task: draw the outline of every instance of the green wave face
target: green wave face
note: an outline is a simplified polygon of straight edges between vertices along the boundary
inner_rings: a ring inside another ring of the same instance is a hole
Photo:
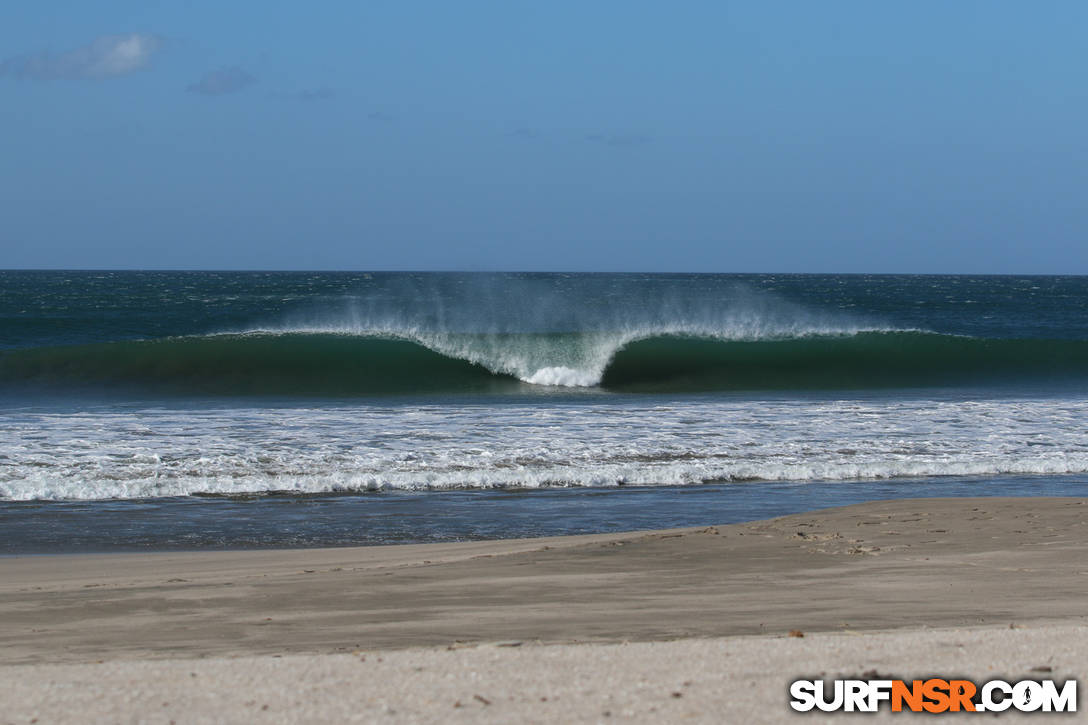
[[[733,341],[685,337],[657,337],[634,341],[618,353],[605,371],[601,384],[609,389],[637,391],[679,391],[786,389],[848,389],[944,386],[1020,380],[1039,381],[1088,379],[1088,342],[1073,340],[980,339],[919,332],[867,332],[846,336],[816,336],[777,340]]]
[[[408,340],[321,335],[291,334],[179,338],[20,350],[0,357],[0,381],[75,386],[113,386],[147,388],[172,392],[241,395],[265,394],[334,395],[398,394],[445,391],[496,392],[517,389],[520,384],[514,377],[494,374],[478,364],[445,356]]]
[[[96,387],[110,386],[217,395],[320,395],[345,396],[447,392],[500,393],[553,390],[554,386],[529,384],[543,380],[570,380],[568,387],[596,387],[619,392],[670,392],[933,387],[1007,381],[1088,381],[1088,340],[981,339],[916,332],[865,332],[849,335],[818,335],[780,339],[730,340],[680,334],[618,335],[608,345],[599,335],[588,344],[580,335],[469,336],[435,341],[309,333],[225,335],[14,350],[0,356],[0,386],[25,385]],[[541,376],[553,363],[566,377]]]

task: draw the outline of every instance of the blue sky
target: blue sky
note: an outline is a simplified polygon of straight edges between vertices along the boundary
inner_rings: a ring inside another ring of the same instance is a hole
[[[1088,85],[1085,81],[1088,4],[1081,2],[547,2],[127,2],[8,2],[0,32],[0,267],[119,268],[1088,273]]]

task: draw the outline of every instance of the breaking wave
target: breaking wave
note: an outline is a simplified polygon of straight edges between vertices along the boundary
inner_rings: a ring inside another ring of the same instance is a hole
[[[237,333],[12,350],[0,355],[0,384],[120,386],[212,394],[311,394],[352,395],[457,392],[513,392],[558,387],[659,392],[781,389],[849,389],[952,385],[965,383],[1088,378],[1088,341],[979,338],[906,330],[733,331],[725,334],[695,329],[669,328],[613,333],[426,333],[408,330],[336,331],[313,329]]]

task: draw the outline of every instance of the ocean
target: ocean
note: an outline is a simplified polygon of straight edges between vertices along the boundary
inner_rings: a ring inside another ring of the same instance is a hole
[[[566,534],[726,523],[881,498],[964,495],[1088,495],[1088,276],[1023,276],[0,271],[0,553],[357,545]]]

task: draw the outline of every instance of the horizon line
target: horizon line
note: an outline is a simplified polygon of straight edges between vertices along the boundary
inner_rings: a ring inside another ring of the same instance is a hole
[[[813,272],[781,271],[663,271],[573,270],[496,269],[492,270],[467,269],[348,269],[292,268],[238,268],[100,267],[14,267],[0,269],[0,273],[19,272],[84,273],[160,273],[309,274],[501,274],[582,275],[678,275],[701,276],[741,275],[752,276],[782,275],[803,276],[934,276],[1009,277],[1085,277],[1088,273],[1019,272],[886,272],[866,271],[844,272],[817,271]]]

